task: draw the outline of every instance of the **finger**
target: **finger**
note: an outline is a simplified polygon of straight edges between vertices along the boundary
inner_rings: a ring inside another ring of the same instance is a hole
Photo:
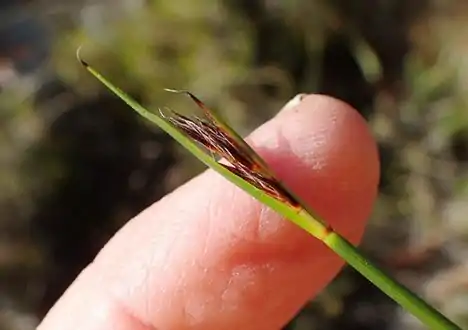
[[[150,207],[127,224],[108,244],[65,294],[43,322],[41,330],[64,329],[129,330],[154,329],[278,329],[291,318],[305,302],[319,292],[336,274],[343,263],[321,243],[255,200],[217,174],[210,170],[192,180]],[[280,114],[254,132],[249,138],[249,142],[272,167],[278,176],[339,232],[355,243],[360,240],[377,191],[378,167],[376,147],[363,119],[348,105],[324,96],[310,95],[283,110]]]

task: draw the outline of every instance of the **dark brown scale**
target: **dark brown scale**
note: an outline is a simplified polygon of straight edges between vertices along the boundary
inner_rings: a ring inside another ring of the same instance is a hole
[[[196,141],[198,142],[211,151],[217,153],[222,157],[223,157],[231,163],[238,162],[251,169],[257,168],[252,158],[238,148],[233,140],[226,134],[220,130],[216,126],[211,123],[198,118],[192,119],[182,115],[174,113],[174,116],[167,118],[171,123],[179,128]]]
[[[195,121],[187,117],[182,115],[176,114],[175,116],[167,118],[167,120],[180,129],[189,136],[196,141],[201,144],[208,149],[214,152],[218,149],[215,147],[216,141],[211,134],[209,134],[210,129],[206,123],[199,121],[195,122]]]
[[[261,172],[253,172],[248,169],[241,166],[229,164],[230,165],[220,164],[235,174],[251,184],[257,188],[267,193],[271,196],[279,200],[287,202],[293,206],[299,206],[299,204],[291,194],[282,187],[278,181],[274,179],[270,179],[263,176]]]
[[[282,186],[276,179],[268,174],[263,172],[260,167],[248,153],[241,149],[233,139],[213,123],[196,117],[192,119],[186,116],[175,113],[172,113],[171,117],[165,118],[170,122],[194,140],[201,144],[210,151],[225,159],[228,164],[219,163],[227,169],[262,191],[279,200],[284,201],[295,207],[299,207],[299,204],[291,194],[286,190]]]
[[[277,194],[277,198],[284,201],[288,202],[291,206],[298,208],[300,207],[300,205],[297,201],[294,196],[293,196],[286,190],[283,187],[279,182],[274,179],[266,178],[263,179],[269,182],[272,187],[273,187]]]
[[[171,92],[182,93],[187,95],[196,103],[199,108],[203,110],[208,122],[195,117],[195,120],[208,127],[213,135],[217,137],[218,142],[224,146],[218,151],[227,153],[221,156],[232,162],[241,162],[247,167],[252,170],[258,170],[262,168],[256,162],[249,153],[239,148],[236,141],[223,130],[216,122],[215,118],[212,116],[210,111],[203,102],[190,92],[185,90],[179,90],[165,89]],[[185,120],[193,121],[190,118],[174,113],[175,116],[178,116]],[[235,159],[232,157],[235,155]]]
[[[223,139],[231,142],[232,148],[236,150],[238,156],[244,158],[243,164],[253,171],[263,169],[263,167],[258,165],[255,160],[251,156],[251,155],[243,150],[241,150],[237,147],[237,143],[218,126],[215,122],[215,118],[212,116],[210,111],[202,101],[195,96],[195,95],[188,91],[177,91],[184,93],[190,97],[197,105],[197,106],[203,110],[207,118],[211,121],[214,128],[218,132],[223,135]],[[273,179],[270,174],[268,176]],[[239,161],[239,157],[237,160]]]
[[[210,121],[214,122],[214,119],[210,112],[204,103],[193,94],[191,92],[187,91],[180,91],[178,92],[182,92],[186,94],[196,103],[198,107],[202,109],[207,117]]]

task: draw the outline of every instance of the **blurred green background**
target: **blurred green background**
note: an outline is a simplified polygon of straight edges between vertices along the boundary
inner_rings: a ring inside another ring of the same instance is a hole
[[[130,0],[58,1],[54,0],[0,1],[0,330],[31,330],[80,271],[128,219],[205,168],[153,126],[143,121],[86,73],[75,59],[75,49],[83,43],[85,57],[115,82],[152,109],[167,106],[182,112],[195,109],[187,100],[161,91],[165,87],[189,89],[219,111],[244,135],[272,116],[292,97],[301,92],[330,94],[351,104],[366,117],[379,143],[382,167],[379,197],[362,248],[395,276],[463,326],[468,328],[468,3],[464,1],[406,0],[290,0],[158,1]],[[347,267],[320,296],[311,301],[284,330],[335,329],[423,329],[420,324],[352,270]]]

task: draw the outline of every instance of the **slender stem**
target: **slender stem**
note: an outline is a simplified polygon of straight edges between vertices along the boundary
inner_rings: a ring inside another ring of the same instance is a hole
[[[310,234],[323,242],[353,267],[385,293],[431,328],[437,330],[461,330],[460,328],[408,289],[397,282],[366,259],[361,252],[344,238],[330,229],[322,219],[304,204],[300,203],[303,208],[300,212],[295,208],[274,198],[231,172],[210,157],[193,141],[189,137],[185,136],[167,121],[149,112],[124,92],[115,86],[97,71],[79,58],[79,53],[78,57],[87,70],[136,111],[141,115],[159,126],[185,147],[200,160],[260,201],[290,220]]]
[[[407,288],[396,281],[363,256],[360,251],[343,237],[333,231],[322,241],[345,260],[354,268],[386,294],[432,329],[437,330],[462,330],[458,326],[448,319],[418,296]]]

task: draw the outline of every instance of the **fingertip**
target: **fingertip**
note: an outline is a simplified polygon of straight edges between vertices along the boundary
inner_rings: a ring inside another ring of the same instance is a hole
[[[362,235],[364,224],[368,219],[377,193],[380,169],[377,145],[368,124],[355,108],[337,99],[323,95],[310,94],[301,97],[299,102],[290,103],[272,120],[272,124],[255,131],[250,138],[261,154],[274,168],[278,175],[313,207],[325,220],[338,227],[345,234],[351,234],[350,240],[357,242]]]

